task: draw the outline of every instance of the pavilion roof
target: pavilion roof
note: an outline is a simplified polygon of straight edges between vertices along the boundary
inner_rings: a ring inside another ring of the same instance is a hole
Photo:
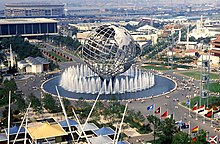
[[[118,141],[117,144],[131,144],[129,142],[125,141]]]
[[[115,133],[116,132],[109,127],[103,127],[99,129],[94,131],[94,132],[97,136],[102,135],[104,136],[109,135],[114,135]]]
[[[74,120],[69,119],[71,118],[67,118],[68,122],[69,122],[70,126],[77,126],[79,124]],[[63,127],[68,127],[67,121],[65,120],[61,121],[58,123]]]
[[[11,133],[9,135],[12,135],[17,134],[20,126],[16,125],[12,127],[13,128],[10,128],[9,132]],[[21,133],[25,133],[25,128],[23,127],[22,126],[19,132],[19,135]],[[5,129],[6,135],[8,135],[8,129],[8,128]]]
[[[42,123],[39,125],[37,125],[32,127],[28,127],[28,131],[32,139],[41,139],[55,137],[59,136],[68,135],[65,131],[64,128],[63,130],[59,124],[54,124],[52,125],[46,122],[47,123]]]
[[[89,140],[91,143],[92,144],[112,144],[113,141],[107,136],[99,136],[97,137],[89,138]]]
[[[82,129],[84,127],[84,131],[94,131],[100,129],[93,123],[86,123],[86,126],[85,124],[82,125]],[[79,132],[82,132],[81,127],[80,129],[79,125],[77,125],[77,128]],[[85,127],[83,126],[85,125]]]

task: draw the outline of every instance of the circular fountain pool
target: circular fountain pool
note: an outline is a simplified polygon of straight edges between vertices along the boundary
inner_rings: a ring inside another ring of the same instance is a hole
[[[62,75],[56,77],[48,80],[42,84],[42,88],[44,92],[49,93],[53,95],[58,95],[54,86],[58,86],[58,89],[61,96],[73,99],[78,99],[82,98],[88,100],[95,100],[99,91],[101,94],[99,98],[100,100],[113,99],[125,100],[129,99],[144,98],[161,94],[168,92],[175,88],[175,83],[171,80],[167,78],[161,76],[155,75],[152,73],[140,70],[135,67],[131,67],[127,72],[117,76],[112,82],[112,79],[103,81],[87,67],[83,65],[82,66],[71,67],[65,70]]]

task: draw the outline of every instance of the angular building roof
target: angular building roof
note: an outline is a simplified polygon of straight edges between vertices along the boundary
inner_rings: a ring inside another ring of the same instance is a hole
[[[40,123],[42,124],[31,127],[28,127],[28,131],[32,139],[41,139],[55,137],[59,136],[68,135],[61,127],[59,124],[50,125],[49,123]]]
[[[85,124],[82,125],[82,129],[84,127],[84,131],[92,131],[100,129],[93,123],[86,123],[86,126]],[[77,127],[77,128],[80,133],[82,131],[80,127],[79,126],[78,124]],[[85,127],[83,126],[85,125]]]
[[[101,135],[105,136],[110,135],[114,135],[115,133],[116,132],[109,127],[103,127],[99,129],[94,131],[94,132],[97,136]]]
[[[5,133],[0,133],[0,142],[5,141],[7,141],[7,137]]]
[[[18,3],[7,3],[6,2],[5,7],[46,7],[50,6],[53,7],[60,6],[64,6],[64,4],[58,3],[43,3],[37,2],[25,3],[22,2]]]
[[[125,141],[118,141],[117,144],[131,144],[129,142]]]
[[[137,29],[137,31],[142,31],[151,30],[155,30],[157,29],[151,26],[146,24],[146,25],[143,26]]]
[[[20,126],[15,125],[14,127],[13,125],[12,129],[11,127],[9,132],[11,133],[8,135],[13,135],[17,134]],[[23,127],[22,126],[19,132],[19,135],[21,133],[25,133],[25,128]],[[6,133],[7,136],[8,134],[8,129],[9,128],[5,129]]]
[[[77,126],[79,124],[74,120],[72,120],[68,118],[68,123],[69,121],[70,126]],[[60,127],[68,127],[67,121],[65,120],[62,121],[58,123],[62,126]]]
[[[49,64],[49,63],[45,58],[39,57],[34,58],[42,64]]]
[[[23,24],[32,23],[30,24],[35,23],[57,23],[57,21],[51,19],[41,18],[17,18],[13,19],[0,19],[0,25],[3,24]]]
[[[30,56],[24,59],[29,63],[33,65],[47,64],[49,64],[49,63],[45,58],[39,57],[34,58]]]
[[[91,143],[92,144],[112,144],[113,141],[107,136],[97,136],[99,137],[89,138],[89,140]]]

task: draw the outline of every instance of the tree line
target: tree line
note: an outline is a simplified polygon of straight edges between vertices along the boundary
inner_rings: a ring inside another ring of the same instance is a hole
[[[34,57],[38,57],[38,56],[42,57],[42,55],[40,51],[37,46],[31,44],[27,41],[25,41],[22,37],[18,36],[14,36],[14,37],[7,38],[3,38],[1,42],[2,49],[3,48],[9,48],[11,44],[12,49],[17,55],[18,60],[24,60],[22,59],[26,58],[30,56]]]

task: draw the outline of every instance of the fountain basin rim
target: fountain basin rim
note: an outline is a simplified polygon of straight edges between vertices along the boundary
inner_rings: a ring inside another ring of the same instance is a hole
[[[150,99],[154,97],[154,98],[162,96],[169,94],[177,89],[177,82],[169,77],[163,75],[157,74],[154,73],[154,75],[168,79],[173,82],[175,86],[170,90],[164,93],[150,96],[146,97],[126,99],[117,99],[117,101],[120,101],[125,102],[123,101],[129,102],[135,100],[143,100]],[[45,83],[61,76],[62,75],[58,75],[58,76],[53,77],[49,79],[48,79],[41,84],[41,89],[44,93],[52,95],[53,97],[57,97],[59,96],[52,93],[46,91],[43,87]],[[72,98],[60,95],[63,98],[65,98],[72,101],[77,101],[80,99],[76,98]],[[89,99],[91,100],[85,99],[83,99],[84,101],[93,102],[96,100],[94,99]],[[104,99],[106,100],[97,100],[100,101],[104,101],[102,102],[108,101],[112,101],[108,99]],[[58,85],[53,85],[56,86]],[[54,88],[55,90],[55,87]]]

